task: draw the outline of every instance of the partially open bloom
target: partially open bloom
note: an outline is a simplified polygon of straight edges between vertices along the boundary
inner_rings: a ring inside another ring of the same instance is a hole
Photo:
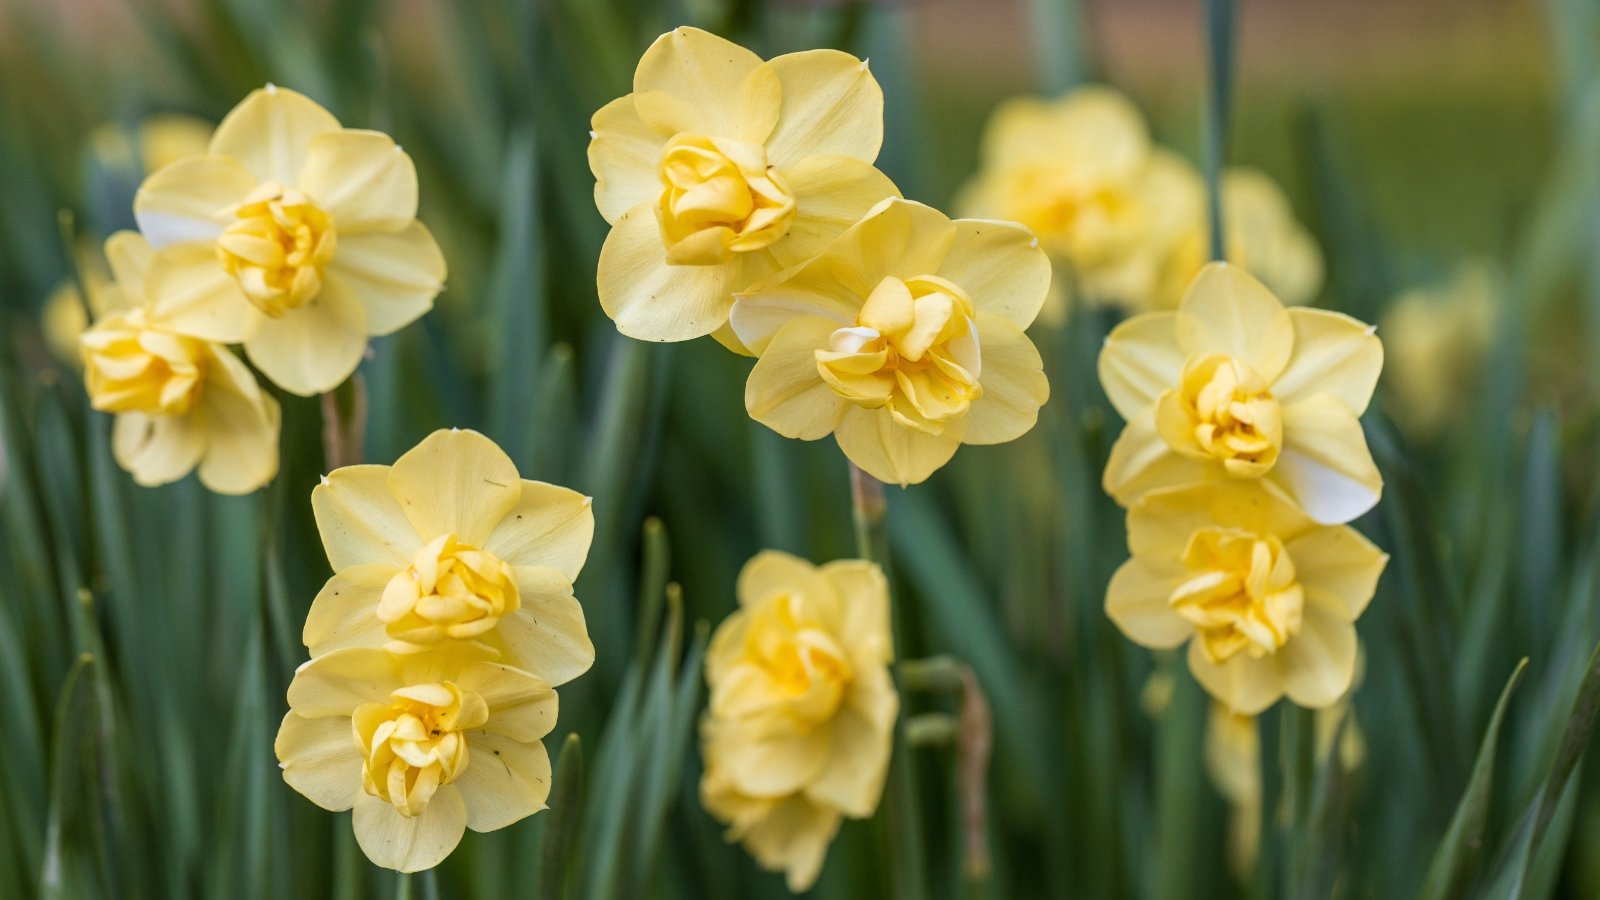
[[[566,488],[520,478],[513,461],[489,439],[473,431],[436,431],[390,466],[360,465],[336,469],[312,493],[312,505],[333,574],[312,604],[302,636],[314,658],[347,647],[381,647],[399,653],[414,653],[457,644],[481,646],[506,663],[531,672],[554,687],[585,673],[595,659],[582,610],[571,587],[584,563],[594,528],[590,499]]]
[[[304,396],[330,390],[350,375],[360,361],[369,336],[394,332],[429,310],[445,278],[445,261],[429,231],[416,219],[417,183],[413,162],[386,134],[342,128],[332,115],[302,94],[272,86],[253,92],[220,123],[205,155],[187,157],[152,174],[141,187],[134,205],[140,228],[154,247],[173,249],[150,274],[153,293],[187,297],[180,325],[192,335],[221,342],[242,342],[253,364],[284,389]]]
[[[198,467],[200,482],[218,493],[243,494],[259,488],[277,473],[280,412],[276,400],[261,390],[250,370],[225,346],[186,334],[176,323],[184,316],[184,297],[147,293],[147,272],[153,265],[153,253],[142,237],[131,232],[120,232],[108,240],[106,249],[115,280],[98,291],[109,311],[78,338],[89,400],[95,409],[116,414],[112,435],[114,459],[142,485],[153,486],[175,481]]]
[[[723,344],[742,351],[725,327],[733,295],[768,274],[810,258],[881,199],[899,192],[873,165],[883,136],[882,94],[866,63],[840,51],[816,50],[787,54],[765,62],[747,49],[695,28],[680,27],[659,37],[643,55],[634,76],[634,91],[595,112],[588,154],[599,211],[613,227],[601,252],[597,280],[600,303],[624,335],[651,341],[682,341],[715,332]]]
[[[765,869],[785,871],[790,890],[800,892],[814,884],[828,847],[843,817],[866,818],[876,809],[885,780],[899,700],[886,667],[892,658],[887,585],[880,568],[864,561],[840,561],[817,567],[787,554],[767,550],[753,558],[739,575],[739,609],[718,627],[705,659],[712,700],[701,727],[705,770],[700,793],[706,809],[729,826],[728,840],[741,842]]]
[[[1388,556],[1349,526],[1319,526],[1275,492],[1258,483],[1219,482],[1163,490],[1145,496],[1128,514],[1128,537],[1132,557],[1115,574],[1108,589],[1106,611],[1127,637],[1144,646],[1165,649],[1188,643],[1188,666],[1205,689],[1234,712],[1256,715],[1286,694],[1299,706],[1329,707],[1349,690],[1358,652],[1354,624],[1372,597]]]
[[[557,694],[539,677],[494,660],[485,648],[459,645],[427,653],[395,654],[376,649],[346,649],[311,660],[298,670],[288,690],[289,707],[274,745],[286,782],[324,810],[353,810],[353,828],[360,847],[374,864],[407,873],[435,867],[455,849],[467,827],[482,833],[503,828],[544,808],[551,784],[551,764],[541,740],[555,725],[558,709]]]
[[[1452,413],[1460,409],[1480,380],[1483,357],[1489,347],[1497,298],[1502,287],[1498,273],[1484,260],[1460,264],[1441,284],[1409,289],[1393,300],[1381,319],[1386,340],[1394,351],[1388,380],[1393,417],[1399,425],[1418,437],[1433,437],[1450,421]]]
[[[1216,263],[1200,271],[1178,310],[1146,313],[1125,321],[1109,334],[1099,360],[1100,379],[1110,400],[1127,423],[1113,449],[1104,474],[1104,489],[1125,507],[1149,490],[1199,481],[1261,480],[1284,492],[1318,523],[1346,522],[1369,510],[1380,497],[1382,481],[1366,445],[1358,418],[1367,407],[1383,362],[1383,348],[1372,327],[1334,311],[1284,307],[1262,284],[1236,266]]]
[[[936,210],[907,200],[884,200],[819,256],[739,296],[730,320],[741,342],[761,356],[747,382],[745,401],[750,416],[786,436],[812,441],[833,433],[848,459],[876,478],[904,485],[920,482],[950,459],[961,444],[994,444],[1013,440],[1032,428],[1049,391],[1038,351],[1024,333],[1038,312],[1051,278],[1049,261],[1026,229],[1012,223],[949,219]]]

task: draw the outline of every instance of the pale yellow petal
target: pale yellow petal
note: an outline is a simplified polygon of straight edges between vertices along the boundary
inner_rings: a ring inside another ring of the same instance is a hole
[[[1038,350],[1016,324],[995,314],[980,311],[977,318],[982,358],[982,368],[979,380],[983,394],[971,404],[964,421],[963,443],[971,444],[995,444],[1014,440],[1031,430],[1037,421],[1039,408],[1049,399],[1049,385]]]
[[[1161,558],[1179,558],[1192,533],[1201,528],[1214,525],[1292,540],[1316,526],[1281,491],[1265,481],[1218,480],[1210,483],[1202,483],[1152,491],[1128,512],[1128,540],[1130,551],[1136,557]]]
[[[1360,616],[1375,593],[1378,581],[1390,558],[1356,530],[1347,526],[1314,528],[1286,543],[1285,548],[1295,565],[1297,578],[1307,591],[1319,591],[1336,602],[1346,621],[1353,621]]]
[[[807,156],[781,168],[778,172],[796,198],[796,213],[787,233],[769,248],[781,265],[787,267],[799,264],[823,252],[831,242],[887,197],[900,197],[900,192],[890,179],[871,164],[848,156]]]
[[[1315,592],[1307,591],[1301,629],[1273,655],[1284,690],[1297,705],[1313,708],[1325,708],[1335,703],[1349,691],[1354,675],[1357,652],[1356,629],[1345,619],[1341,601],[1324,597]]]
[[[1113,445],[1103,473],[1102,488],[1124,507],[1132,506],[1143,496],[1151,491],[1226,477],[1219,468],[1174,452],[1158,432],[1154,410],[1148,410],[1129,421]]]
[[[985,165],[1002,169],[1017,166],[1049,166],[1073,173],[1083,184],[1132,180],[1143,166],[1151,150],[1148,131],[1140,112],[1125,96],[1105,86],[1091,85],[1073,91],[1057,101],[1028,96],[1014,98],[999,105],[985,129],[981,151]]]
[[[1324,310],[1295,308],[1288,311],[1295,330],[1294,353],[1287,367],[1271,388],[1281,403],[1290,404],[1316,393],[1330,393],[1359,415],[1365,411],[1383,366],[1383,347],[1373,327],[1343,314]]]
[[[389,640],[384,623],[376,617],[376,610],[386,586],[400,570],[389,564],[377,563],[350,566],[334,574],[325,584],[313,601],[304,624],[302,639],[312,657],[351,647],[381,647]]]
[[[382,650],[369,648],[352,648],[332,652],[300,665],[286,693],[290,709],[303,716],[314,718],[328,716],[342,717],[347,721],[352,712],[361,704],[386,700],[391,692],[401,686],[398,658]]]
[[[274,182],[286,186],[296,186],[306,161],[311,141],[318,135],[339,130],[341,125],[331,114],[309,98],[295,91],[269,85],[252,92],[224,118],[213,135],[209,148],[210,154],[230,157],[238,161],[260,182]]]
[[[141,232],[152,247],[158,249],[179,243],[214,240],[231,216],[229,211],[256,187],[259,180],[238,160],[226,156],[211,155],[186,158],[157,171],[144,180],[135,197],[134,213]]]
[[[1273,657],[1252,658],[1248,653],[1238,653],[1223,664],[1212,663],[1206,658],[1199,641],[1190,641],[1187,657],[1189,666],[1196,679],[1208,693],[1233,713],[1252,716],[1260,714],[1282,697],[1285,690]]]
[[[223,343],[241,343],[256,333],[265,318],[250,302],[234,278],[219,265],[214,247],[207,243],[187,243],[170,246],[156,253],[151,260],[145,277],[146,295],[152,320],[181,333]]]
[[[634,106],[643,121],[666,136],[682,132],[761,143],[765,142],[779,119],[783,89],[776,72],[751,51],[720,37],[693,27],[679,27],[659,37],[644,53],[634,74]]]
[[[820,805],[830,806],[853,818],[869,818],[877,806],[882,793],[892,744],[891,731],[847,706],[842,708],[831,724],[832,742],[823,771],[805,790],[806,795]]]
[[[808,561],[792,554],[775,550],[764,550],[752,557],[740,571],[736,584],[736,596],[741,607],[748,607],[776,595],[800,594],[810,597],[836,598],[832,584],[817,568]],[[834,621],[832,630],[837,632],[838,621]],[[837,603],[832,603],[830,609],[837,611]]]
[[[415,221],[418,201],[417,175],[412,160],[388,135],[376,131],[344,129],[317,134],[309,142],[297,185],[332,217],[338,231],[340,255],[345,252],[347,237],[372,231],[395,232]]]
[[[225,494],[245,494],[260,488],[276,476],[279,464],[280,407],[277,401],[260,389],[248,368],[228,349],[213,344],[210,349],[211,361],[199,411],[206,424],[208,445],[199,467],[199,479],[208,489]]]
[[[482,730],[513,740],[526,743],[539,740],[551,732],[557,721],[559,710],[558,696],[551,686],[533,674],[498,661],[478,661],[463,666],[458,663],[447,675],[463,689],[477,693],[487,704],[491,715]]]
[[[845,456],[864,471],[881,481],[905,486],[922,482],[952,458],[961,441],[961,420],[947,423],[942,435],[932,435],[900,425],[886,409],[867,409],[851,405],[834,434]]]
[[[829,846],[839,827],[841,816],[837,811],[823,808],[799,796],[780,801],[747,828],[742,830],[738,837],[761,866],[770,871],[783,871],[786,876],[786,885],[791,893],[799,894],[809,890],[817,880]]]
[[[459,790],[466,807],[466,826],[477,832],[487,832],[506,827],[546,808],[545,802],[550,792],[552,780],[551,764],[545,747],[538,741],[526,743],[482,731],[468,733],[469,764],[453,783]]]
[[[640,204],[621,216],[607,237],[602,248],[597,273],[597,289],[602,308],[624,335],[646,341],[683,341],[712,333],[726,322],[734,291],[741,288],[742,260],[709,266],[669,265],[653,204]]]
[[[1193,626],[1173,611],[1169,602],[1173,591],[1184,576],[1181,564],[1176,557],[1153,556],[1138,556],[1125,562],[1114,574],[1107,589],[1105,605],[1107,615],[1129,639],[1142,646],[1157,649],[1169,649],[1179,646],[1195,632]]]
[[[421,814],[413,817],[402,816],[390,803],[362,792],[354,805],[353,828],[359,845],[369,860],[377,866],[407,873],[430,869],[441,863],[458,845],[466,827],[467,814],[460,791],[453,784],[440,787]]]
[[[777,332],[792,321],[805,317],[816,317],[832,322],[834,328],[853,326],[862,302],[860,297],[846,294],[819,269],[816,273],[805,269],[794,276],[763,283],[748,292],[740,294],[730,310],[729,325],[736,338],[751,355],[764,355]]]
[[[827,348],[829,337],[839,324],[823,319],[807,317],[793,320],[777,333],[751,371],[745,390],[745,408],[751,417],[784,436],[804,440],[816,440],[834,432],[849,404],[820,377],[815,352]]]
[[[343,716],[308,718],[291,711],[284,717],[273,748],[288,784],[323,809],[336,812],[350,809],[362,792],[363,761],[360,751],[352,739],[351,720]]]
[[[435,431],[397,460],[389,474],[389,487],[418,535],[429,540],[449,533],[468,545],[480,546],[521,499],[522,483],[512,460],[498,445],[478,432],[456,429]]]
[[[166,416],[151,416],[135,412],[118,414],[113,426],[112,445],[114,459],[142,486],[153,487],[177,481],[193,470],[205,452],[207,437],[203,422],[194,415]]]
[[[756,797],[778,798],[799,791],[815,780],[826,765],[832,741],[831,726],[826,723],[806,731],[785,731],[775,733],[764,724],[746,724],[746,720],[727,721],[726,739],[721,746],[721,758],[726,763],[728,775],[740,792]]]
[[[630,209],[642,203],[654,202],[663,190],[659,170],[663,145],[670,135],[652,129],[639,116],[635,108],[633,95],[629,94],[612,101],[595,113],[591,120],[591,138],[587,152],[589,166],[596,179],[595,192],[596,205],[607,222],[613,224]]]
[[[1161,393],[1179,384],[1187,355],[1178,343],[1176,313],[1162,311],[1139,314],[1117,325],[1107,336],[1098,360],[1099,378],[1108,398],[1125,421],[1131,421],[1153,408]]]
[[[845,156],[869,163],[876,158],[883,139],[883,93],[866,62],[849,54],[831,49],[818,49],[780,55],[769,62],[782,84],[782,105],[778,123],[767,142],[769,160],[778,166],[788,165],[810,156]]]
[[[1206,265],[1191,284],[1180,305],[1176,320],[1176,334],[1185,354],[1222,354],[1248,362],[1262,378],[1272,383],[1283,372],[1294,350],[1295,330],[1287,310],[1260,282],[1238,266],[1216,262]]]
[[[501,620],[493,637],[506,647],[505,662],[533,673],[553,687],[566,683],[588,671],[594,662],[595,650],[587,632],[584,611],[572,592],[572,586],[561,573],[553,569],[537,567],[519,567],[515,570],[522,608]]]
[[[155,252],[143,235],[131,230],[121,230],[111,235],[104,244],[104,252],[114,280],[122,289],[140,300],[144,299],[146,277]]]
[[[340,233],[337,254],[328,272],[328,280],[341,279],[359,300],[365,311],[367,332],[372,335],[390,334],[411,323],[431,309],[435,298],[443,288],[447,273],[445,258],[431,232],[419,221],[413,221],[396,232],[371,232],[348,236]]]
[[[282,317],[262,316],[256,328],[244,341],[245,350],[252,363],[277,385],[294,394],[309,396],[332,390],[348,378],[360,363],[367,344],[366,314],[358,297],[341,279],[326,279],[318,294],[301,307],[287,311]]]
[[[884,663],[892,662],[894,650],[890,615],[888,585],[882,569],[873,563],[859,560],[840,560],[823,565],[820,569],[822,576],[831,582],[843,606],[840,634],[845,643],[865,657]]]
[[[979,312],[996,315],[1023,329],[1029,327],[1037,316],[1049,291],[1053,266],[1030,230],[1013,222],[973,219],[961,219],[954,222],[955,238],[949,252],[936,274],[958,285],[967,292]],[[985,333],[984,355],[986,367],[989,350]]]
[[[569,581],[576,581],[585,561],[593,537],[594,521],[591,498],[566,488],[537,481],[520,480],[521,490],[516,504],[508,511],[483,544],[483,548],[512,566],[544,566],[560,571]]]
[[[1289,494],[1313,520],[1322,524],[1339,524],[1353,520],[1374,507],[1382,494],[1382,478],[1368,449],[1358,417],[1345,404],[1328,394],[1317,394],[1283,409],[1284,447],[1269,477]]]
[[[340,468],[327,476],[312,492],[312,507],[327,557],[335,573],[352,566],[383,564],[397,571],[408,566],[424,542],[410,524],[403,509],[389,487],[390,466],[359,465]]]

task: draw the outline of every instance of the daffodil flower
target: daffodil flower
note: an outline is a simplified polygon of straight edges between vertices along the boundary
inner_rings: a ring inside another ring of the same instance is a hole
[[[556,687],[587,671],[595,658],[582,611],[571,586],[583,565],[595,525],[589,498],[568,489],[521,478],[512,460],[487,437],[472,431],[435,431],[391,466],[361,465],[337,469],[312,491],[312,505],[333,574],[312,604],[302,635],[314,658],[348,647],[380,647],[401,653],[422,652],[449,645],[470,644],[487,648],[508,664],[531,672]]]
[[[844,560],[819,567],[787,554],[767,550],[753,558],[740,573],[737,590],[740,608],[718,627],[706,656],[706,675],[711,691],[710,707],[701,724],[705,770],[700,790],[706,809],[728,826],[727,839],[741,842],[765,869],[786,871],[789,890],[801,893],[814,883],[841,819],[871,817],[882,793],[899,701],[886,668],[893,656],[886,580],[875,564]]]
[[[353,829],[359,845],[374,864],[405,873],[436,867],[456,848],[466,828],[479,832],[496,831],[543,809],[551,787],[551,765],[541,740],[555,726],[558,708],[557,694],[539,677],[488,658],[493,654],[480,647],[456,646],[426,653],[396,654],[376,649],[347,649],[321,656],[301,666],[287,692],[290,710],[283,720],[274,747],[287,784],[330,812],[353,809]]]
[[[181,327],[185,297],[147,292],[148,274],[160,258],[138,234],[120,231],[107,241],[106,250],[114,280],[95,291],[108,311],[79,337],[79,349],[91,406],[116,415],[112,433],[113,458],[142,485],[155,486],[178,480],[198,467],[200,480],[209,490],[229,494],[250,493],[272,479],[278,470],[279,404],[261,389],[249,369],[225,346],[187,334]]]
[[[785,436],[811,441],[833,434],[849,460],[876,478],[904,485],[922,481],[951,458],[961,443],[992,444],[1013,440],[1031,429],[1049,390],[1038,351],[1024,333],[1037,314],[1050,282],[1050,263],[1028,230],[1012,223],[949,219],[934,209],[909,201],[891,198],[879,204],[817,257],[739,296],[730,320],[741,342],[760,355],[746,385],[745,403],[750,416]]]
[[[1104,489],[1125,507],[1150,490],[1198,481],[1259,480],[1284,493],[1317,523],[1345,523],[1369,510],[1380,499],[1382,480],[1368,450],[1359,421],[1368,404],[1383,363],[1383,348],[1372,327],[1337,312],[1283,306],[1261,283],[1235,265],[1213,263],[1200,272],[1177,311],[1145,313],[1123,322],[1108,335],[1098,365],[1106,395],[1128,424],[1114,446],[1104,474]]]
[[[185,158],[154,173],[141,186],[134,205],[140,228],[155,248],[173,248],[150,274],[154,294],[186,298],[177,324],[191,335],[223,343],[242,343],[251,361],[270,379],[292,393],[307,395],[328,391],[346,379],[361,360],[369,336],[393,333],[429,310],[443,283],[447,267],[433,236],[416,218],[418,191],[413,161],[386,134],[345,128],[321,106],[295,91],[269,86],[251,93],[217,128],[206,155]]]
[[[644,340],[681,341],[716,332],[719,342],[744,352],[725,327],[734,294],[763,277],[815,255],[877,202],[899,192],[873,165],[883,135],[882,92],[864,62],[842,52],[821,49],[789,54],[765,62],[747,49],[698,29],[681,27],[659,37],[642,56],[634,76],[633,91],[595,112],[588,153],[598,209],[612,227],[601,252],[596,283],[601,305],[623,334]]]
[[[1127,637],[1144,646],[1166,650],[1188,643],[1188,667],[1206,690],[1233,712],[1255,716],[1286,694],[1301,707],[1325,708],[1339,700],[1350,688],[1358,656],[1355,623],[1372,597],[1388,557],[1351,527],[1318,525],[1279,494],[1258,483],[1221,482],[1168,489],[1148,494],[1127,513],[1131,558],[1113,576],[1106,599],[1106,612]]]

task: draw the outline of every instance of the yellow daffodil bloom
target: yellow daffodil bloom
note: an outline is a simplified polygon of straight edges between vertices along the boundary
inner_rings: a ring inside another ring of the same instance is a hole
[[[881,199],[899,192],[873,165],[883,136],[883,96],[866,63],[840,51],[816,50],[787,54],[765,62],[745,48],[698,29],[681,27],[659,37],[642,56],[634,76],[633,92],[604,106],[593,117],[588,159],[596,179],[595,196],[600,212],[613,227],[603,246],[596,280],[601,305],[623,334],[647,341],[682,341],[715,332],[724,345],[743,351],[725,327],[734,294],[773,272],[809,259]]]
[[[159,258],[140,235],[121,231],[109,239],[105,248],[115,280],[99,291],[109,311],[80,336],[79,346],[88,394],[94,409],[117,414],[112,434],[114,458],[142,485],[151,486],[173,482],[198,467],[200,482],[213,491],[230,494],[251,493],[277,474],[280,414],[277,402],[260,388],[250,370],[225,346],[189,335],[176,324],[185,317],[185,297],[148,293],[148,274]]]
[[[1286,694],[1297,704],[1314,708],[1328,707],[1344,696],[1351,684],[1358,652],[1354,623],[1370,601],[1388,557],[1350,526],[1320,526],[1272,490],[1259,483],[1220,482],[1169,489],[1148,494],[1127,515],[1131,559],[1116,572],[1108,588],[1106,611],[1126,636],[1144,646],[1165,650],[1188,642],[1189,668],[1208,692],[1234,712],[1255,716]]]
[[[436,867],[456,848],[466,828],[479,832],[497,831],[543,809],[551,786],[551,764],[541,740],[556,725],[558,695],[538,676],[494,660],[484,648],[458,645],[425,653],[396,654],[376,649],[346,649],[319,657],[301,666],[288,689],[289,707],[274,746],[287,784],[330,812],[353,809],[353,829],[360,847],[374,864],[406,873]]]
[[[595,659],[582,610],[571,587],[584,563],[595,526],[589,498],[565,488],[520,478],[513,461],[489,439],[473,431],[435,431],[391,466],[359,465],[337,469],[312,492],[312,505],[333,574],[312,604],[302,635],[314,658],[348,647],[379,647],[405,654],[456,644],[474,644],[491,650],[503,661],[558,686],[586,672]]]
[[[1031,429],[1049,392],[1038,351],[1024,333],[1037,314],[1051,279],[1050,263],[1029,231],[1013,223],[949,219],[933,208],[898,198],[881,203],[819,256],[739,296],[730,320],[739,341],[761,356],[747,382],[745,401],[750,416],[787,437],[814,440],[833,434],[849,460],[878,479],[904,485],[922,481],[951,458],[961,444],[994,444],[1013,440]]]
[[[1479,377],[1483,357],[1489,348],[1497,298],[1502,287],[1498,273],[1485,262],[1462,263],[1442,285],[1409,289],[1393,301],[1380,320],[1387,341],[1393,349],[1389,381],[1395,421],[1420,438],[1435,437],[1468,398]]]
[[[445,278],[445,262],[430,232],[416,219],[418,185],[412,160],[386,134],[342,128],[332,115],[302,94],[270,86],[249,95],[217,128],[206,155],[185,158],[156,172],[142,184],[134,205],[140,228],[154,247],[173,249],[151,274],[153,294],[188,297],[179,326],[198,337],[227,343],[242,342],[249,359],[268,377],[289,392],[308,395],[331,390],[355,371],[370,336],[394,332],[429,310]]]
[[[740,573],[737,589],[739,608],[716,629],[706,656],[706,677],[711,690],[710,707],[701,724],[705,771],[700,791],[704,807],[728,826],[727,839],[741,842],[764,869],[786,872],[789,890],[803,892],[815,882],[829,845],[843,817],[871,817],[882,793],[899,702],[887,668],[893,657],[887,583],[879,567],[864,561],[838,561],[818,567],[788,554],[768,550],[754,557]]]
[[[1199,481],[1260,480],[1281,491],[1319,523],[1347,522],[1370,509],[1380,497],[1382,482],[1358,421],[1368,404],[1383,362],[1383,348],[1372,327],[1337,312],[1284,307],[1261,283],[1235,265],[1215,263],[1200,271],[1177,311],[1147,312],[1124,322],[1109,334],[1099,360],[1100,381],[1127,425],[1112,450],[1104,475],[1104,489],[1125,507],[1149,490]]]
[[[1304,305],[1314,300],[1323,283],[1323,262],[1320,249],[1308,231],[1296,220],[1287,196],[1272,178],[1259,170],[1243,167],[1229,169],[1223,175],[1222,194],[1227,261],[1252,273],[1287,305]],[[1150,308],[1175,309],[1193,278],[1210,258],[1210,224],[1202,208],[1197,209],[1190,226],[1176,239],[1166,260]],[[1198,174],[1191,174],[1197,191],[1200,183]]]

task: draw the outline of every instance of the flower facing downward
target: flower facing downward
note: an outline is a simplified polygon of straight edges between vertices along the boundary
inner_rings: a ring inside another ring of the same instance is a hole
[[[446,264],[430,232],[416,219],[417,185],[413,162],[386,134],[342,128],[333,116],[302,94],[270,86],[249,95],[217,128],[206,155],[188,157],[157,171],[142,184],[134,205],[140,227],[153,246],[174,249],[150,274],[154,293],[186,297],[179,324],[190,333],[209,340],[243,343],[248,356],[268,377],[290,392],[306,395],[330,390],[351,374],[361,358],[368,336],[392,333],[425,313],[442,287]]]
[[[1113,449],[1104,474],[1104,489],[1126,507],[1150,490],[1201,481],[1259,479],[1282,491],[1318,523],[1344,523],[1369,510],[1379,499],[1383,483],[1368,451],[1359,421],[1371,397],[1383,360],[1383,348],[1371,327],[1341,314],[1316,309],[1286,308],[1256,280],[1234,265],[1212,263],[1199,273],[1177,312],[1144,313],[1121,324],[1108,335],[1099,363],[1102,385],[1127,424]]]
[[[1146,496],[1127,514],[1131,559],[1117,571],[1107,592],[1107,613],[1131,640],[1152,648],[1172,648],[1187,641],[1189,666],[1204,688],[1235,712],[1255,716],[1286,693],[1298,705],[1319,708],[1331,705],[1349,690],[1357,653],[1354,623],[1370,600],[1388,558],[1351,527],[1318,525],[1279,495],[1259,483],[1221,482],[1157,491]]]
[[[790,890],[800,892],[814,884],[829,845],[843,817],[870,817],[883,789],[898,701],[886,668],[892,657],[886,581],[877,566],[861,561],[839,561],[818,568],[787,554],[767,550],[750,561],[739,577],[739,609],[716,630],[706,660],[712,702],[701,728],[706,770],[701,786],[702,802],[713,815],[729,825],[728,840],[741,841],[765,869],[786,871]]]
[[[541,740],[556,723],[558,700],[550,686],[535,675],[488,659],[493,653],[481,647],[458,645],[434,653],[396,654],[374,649],[345,649],[315,659],[301,666],[289,688],[290,712],[285,716],[274,747],[288,784],[320,806],[333,812],[354,808],[353,826],[359,844],[374,864],[408,873],[437,866],[455,848],[467,827],[482,833],[502,828],[544,808],[551,781],[551,765]]]
[[[152,251],[142,237],[131,232],[118,232],[105,245],[115,280],[98,291],[110,310],[79,337],[79,349],[91,406],[117,415],[112,436],[114,457],[141,485],[154,486],[177,480],[198,466],[201,482],[218,493],[241,494],[255,490],[277,474],[279,411],[276,401],[260,389],[249,369],[222,345],[184,334],[173,322],[182,316],[183,297],[146,294],[147,272],[154,264]]]
[[[863,62],[840,51],[815,50],[785,55],[765,62],[746,49],[698,29],[684,27],[660,36],[643,55],[634,76],[634,92],[608,104],[593,116],[589,158],[598,209],[613,228],[602,249],[597,280],[600,303],[622,333],[645,340],[678,341],[713,333],[730,348],[744,351],[725,327],[733,295],[768,274],[810,258],[882,198],[899,195],[892,183],[873,167],[883,133],[881,90]]]
[[[398,653],[413,653],[458,644],[481,646],[508,664],[532,672],[550,685],[560,685],[587,671],[594,657],[582,609],[572,592],[593,534],[593,517],[589,499],[565,488],[521,479],[511,459],[488,438],[471,431],[437,431],[391,466],[362,465],[335,470],[312,494],[313,509],[334,574],[312,604],[302,635],[314,658],[346,647],[382,647]]]
[[[761,355],[746,386],[746,408],[752,417],[783,435],[812,441],[832,433],[847,456],[858,466],[884,482],[919,483],[950,459],[961,443],[990,444],[1010,441],[1030,430],[1049,391],[1038,352],[1023,332],[1038,312],[1051,279],[1049,262],[1027,230],[1011,223],[949,219],[935,209],[894,198],[879,204],[818,257],[739,296],[730,321],[741,342]]]

